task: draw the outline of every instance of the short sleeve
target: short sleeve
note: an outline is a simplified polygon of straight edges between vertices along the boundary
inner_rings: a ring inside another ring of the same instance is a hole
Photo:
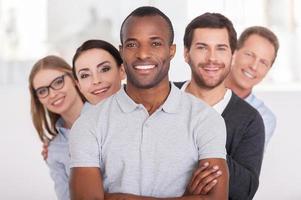
[[[219,158],[226,159],[226,151],[225,147],[226,143],[226,128],[224,120],[217,112],[212,109],[209,109],[209,111],[205,117],[204,117],[198,122],[196,130],[196,143],[198,148],[198,152],[199,160],[211,158]]]
[[[71,160],[70,168],[75,167],[100,167],[101,143],[101,139],[97,131],[97,115],[92,111],[90,110],[85,112],[77,119],[72,128],[70,134],[70,139],[69,148],[70,152]]]

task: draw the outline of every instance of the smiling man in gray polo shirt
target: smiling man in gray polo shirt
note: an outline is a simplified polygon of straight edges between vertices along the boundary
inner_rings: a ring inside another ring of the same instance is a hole
[[[170,62],[174,55],[176,50],[173,40],[173,29],[169,18],[159,10],[153,7],[140,7],[132,12],[124,21],[121,28],[121,44],[120,48],[127,76],[127,85],[114,95],[84,113],[74,125],[70,133],[71,174],[70,186],[72,199],[156,199],[160,198],[183,199],[227,199],[228,191],[228,171],[225,159],[226,153],[225,149],[226,133],[224,121],[218,113],[208,106],[192,96],[181,91],[169,82],[168,74]],[[218,183],[212,192],[205,195],[199,195],[189,196],[185,191],[193,172],[198,166],[202,166],[206,162],[218,165],[222,173]]]

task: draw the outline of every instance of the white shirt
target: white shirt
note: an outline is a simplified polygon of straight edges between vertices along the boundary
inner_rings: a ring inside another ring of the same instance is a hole
[[[225,94],[223,98],[219,102],[212,106],[217,112],[221,115],[228,104],[232,95],[232,91],[228,89],[227,89]],[[191,81],[186,81],[181,88],[181,92],[182,91],[186,92],[185,91],[188,86],[190,82]]]

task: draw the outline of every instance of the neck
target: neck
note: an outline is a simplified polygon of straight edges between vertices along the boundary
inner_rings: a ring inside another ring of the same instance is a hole
[[[155,87],[147,89],[139,88],[138,88],[130,83],[129,82],[126,86],[126,91],[130,98],[138,104],[143,104],[143,105],[147,110],[149,114],[150,115],[156,111],[165,101],[169,94],[171,88],[168,80],[166,80]]]
[[[225,83],[223,83],[218,86],[214,88],[208,88],[199,86],[196,82],[192,79],[185,91],[201,99],[211,106],[213,106],[223,99],[227,89],[226,88],[224,84]]]
[[[82,107],[83,107],[83,103],[80,97],[74,102],[73,102],[72,106],[68,109],[68,111],[62,114],[61,115],[64,121],[64,127],[69,129],[71,128],[73,124],[80,115]]]
[[[231,74],[229,74],[225,82],[226,87],[230,89],[238,96],[243,99],[250,95],[251,91],[252,93],[252,88],[248,89],[243,88],[239,86],[240,85],[236,83],[232,77]]]

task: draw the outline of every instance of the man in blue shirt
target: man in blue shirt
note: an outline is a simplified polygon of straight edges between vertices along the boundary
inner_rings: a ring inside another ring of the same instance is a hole
[[[232,67],[226,81],[226,86],[235,92],[240,97],[246,101],[256,109],[259,111],[263,119],[265,127],[265,147],[266,147],[275,130],[276,124],[276,118],[272,111],[265,105],[263,101],[257,98],[252,92],[253,87],[260,83],[270,70],[276,58],[279,47],[279,43],[276,35],[270,30],[264,27],[257,26],[246,28],[240,36],[236,50],[234,53]]]

